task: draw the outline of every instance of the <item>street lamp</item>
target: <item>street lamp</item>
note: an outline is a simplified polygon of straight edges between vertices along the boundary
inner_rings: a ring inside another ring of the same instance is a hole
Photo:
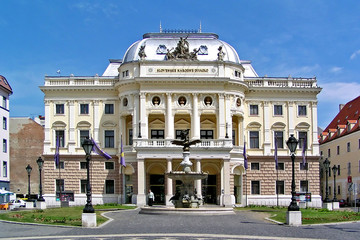
[[[291,193],[292,195],[291,202],[288,208],[288,211],[299,211],[299,207],[297,204],[295,194],[296,194],[295,189],[295,156],[294,152],[295,153],[298,142],[296,138],[295,138],[293,134],[291,134],[291,135],[286,143],[291,153],[292,167],[292,176]]]
[[[325,196],[324,202],[326,203],[330,202],[329,198],[328,197],[329,192],[328,191],[328,177],[330,162],[328,159],[329,158],[326,158],[323,164],[325,169],[326,180],[325,193],[326,193]]]
[[[86,154],[86,159],[87,177],[87,192],[86,194],[87,198],[87,202],[83,210],[83,213],[93,213],[95,212],[91,202],[91,193],[90,176],[89,165],[91,157],[91,152],[94,144],[88,137],[84,139],[82,143],[82,146]]]
[[[334,193],[333,202],[337,202],[336,193],[336,174],[338,170],[338,169],[335,164],[332,168],[333,172],[334,180]]]
[[[39,174],[40,178],[38,179],[40,180],[39,187],[39,195],[40,195],[38,199],[38,201],[45,201],[45,200],[42,195],[42,175],[41,173],[44,162],[44,160],[40,157],[39,157],[36,162],[37,162],[39,169]]]
[[[30,197],[30,191],[31,193],[30,188],[30,176],[32,169],[32,168],[29,163],[26,168],[25,168],[28,174],[28,200]]]

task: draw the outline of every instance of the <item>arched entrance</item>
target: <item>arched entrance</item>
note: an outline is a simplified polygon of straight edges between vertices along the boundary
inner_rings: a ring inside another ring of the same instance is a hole
[[[205,172],[209,174],[207,178],[202,180],[202,195],[204,202],[204,204],[217,204],[217,196],[221,194],[218,191],[219,175],[219,171],[216,166],[217,165],[211,164],[205,164],[202,168],[204,173]]]
[[[243,176],[244,170],[243,166],[237,166],[233,169],[234,183],[234,188],[235,204],[243,204]]]

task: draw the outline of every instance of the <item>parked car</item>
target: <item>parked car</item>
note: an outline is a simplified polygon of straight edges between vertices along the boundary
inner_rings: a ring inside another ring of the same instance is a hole
[[[339,201],[339,205],[340,207],[344,207],[348,206],[348,204],[346,200],[344,199],[340,199]]]
[[[25,201],[21,199],[16,199],[18,200],[11,200],[10,203],[15,208],[25,207],[26,205]]]

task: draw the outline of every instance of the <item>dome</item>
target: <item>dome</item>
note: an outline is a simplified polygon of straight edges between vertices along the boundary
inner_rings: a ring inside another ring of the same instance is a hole
[[[196,52],[197,61],[218,61],[219,46],[224,54],[223,61],[240,64],[240,60],[237,53],[233,47],[224,41],[218,39],[218,35],[211,33],[148,33],[143,35],[143,39],[136,42],[131,45],[126,52],[123,59],[123,63],[140,60],[139,52],[145,53],[146,57],[142,58],[145,60],[156,61],[162,61],[167,59],[167,53],[175,50],[178,45],[181,37],[188,42],[188,52]]]

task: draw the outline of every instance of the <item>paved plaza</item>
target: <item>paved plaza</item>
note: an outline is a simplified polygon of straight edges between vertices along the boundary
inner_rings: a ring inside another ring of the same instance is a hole
[[[354,239],[359,239],[360,233],[360,222],[335,224],[315,225],[305,225],[298,227],[292,227],[285,225],[281,225],[265,220],[266,214],[247,211],[238,211],[232,215],[208,215],[204,216],[168,215],[157,215],[139,214],[139,209],[134,210],[124,210],[113,212],[109,212],[104,215],[112,219],[101,226],[94,228],[68,227],[0,222],[0,239],[112,239],[124,239],[128,240],[133,239],[141,240],[160,239],[164,240],[191,239],[201,240],[224,239],[345,239],[349,240]]]

